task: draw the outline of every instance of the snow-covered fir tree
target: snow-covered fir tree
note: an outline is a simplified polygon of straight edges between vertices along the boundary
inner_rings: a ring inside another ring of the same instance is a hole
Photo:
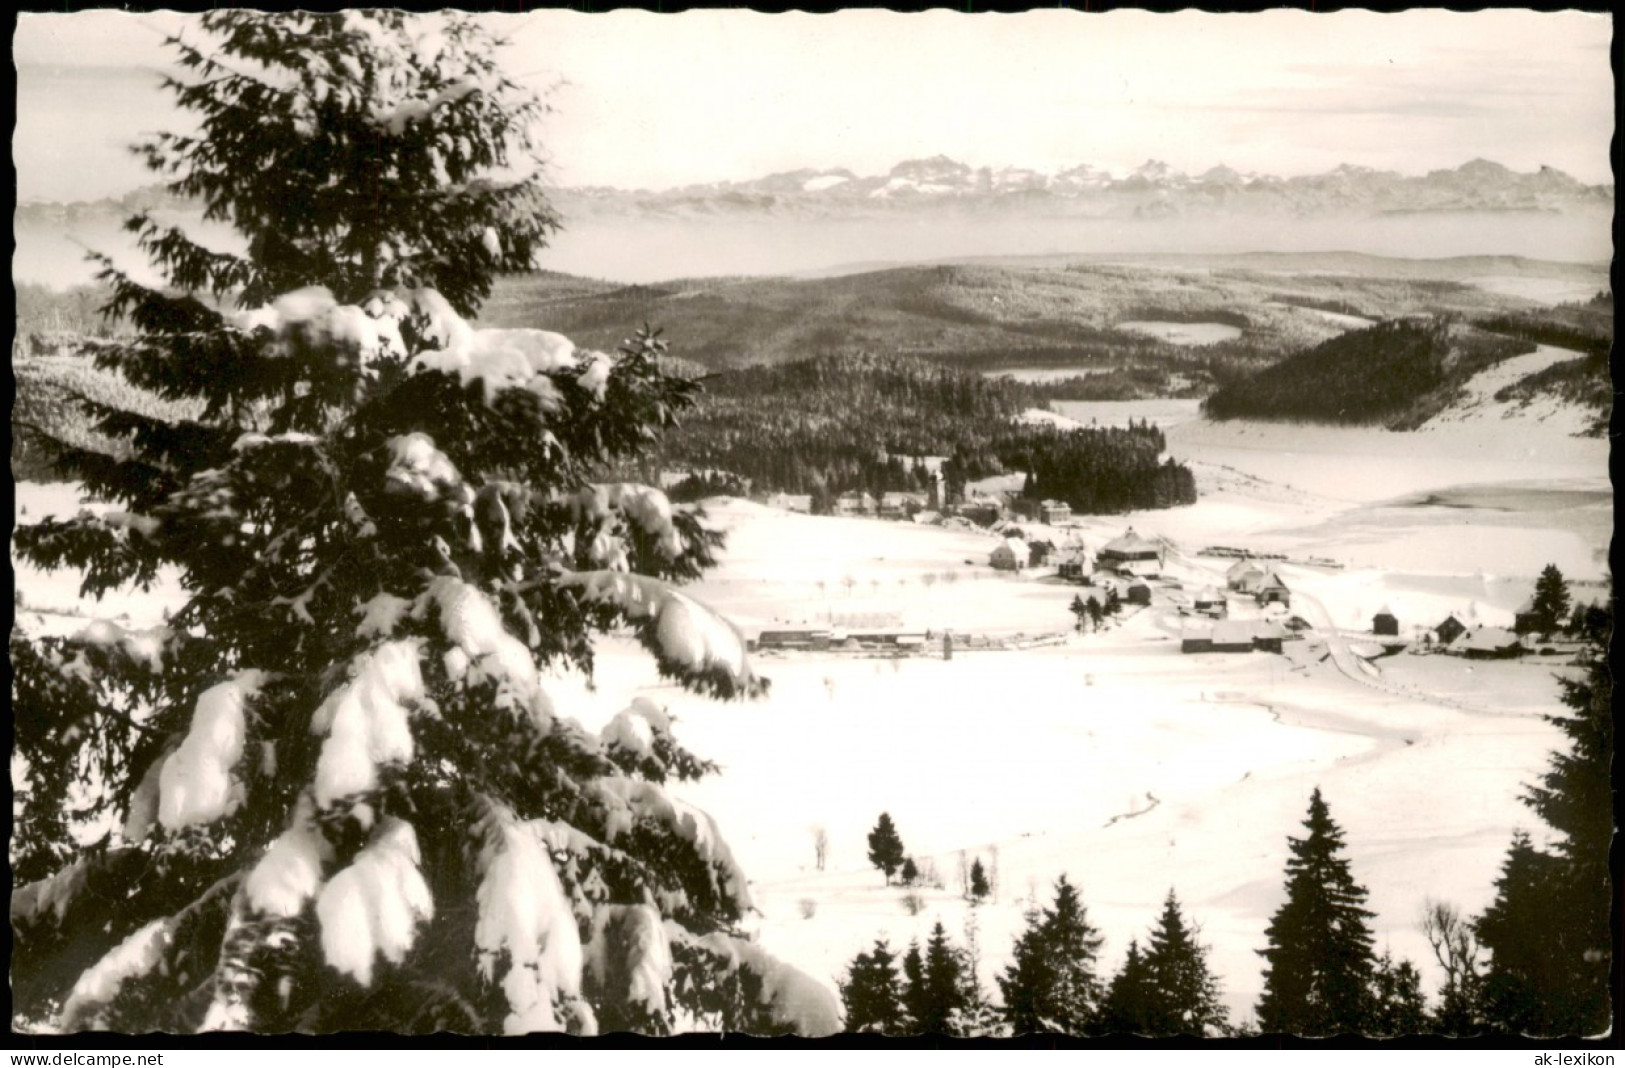
[[[1013,947],[1012,962],[998,979],[1007,1018],[1015,1035],[1046,1032],[1083,1035],[1093,1023],[1103,994],[1095,968],[1103,938],[1087,919],[1087,914],[1076,889],[1063,874],[1056,883],[1054,906],[1029,910],[1026,925]]]
[[[1258,1026],[1262,1032],[1319,1036],[1362,1033],[1370,1025],[1375,962],[1366,889],[1355,881],[1347,858],[1342,855],[1343,837],[1317,787],[1312,793],[1304,838],[1289,838],[1290,855],[1286,867],[1286,899],[1267,927],[1268,947],[1258,952],[1267,960],[1264,991],[1257,1007]]]
[[[529,133],[542,105],[498,70],[496,41],[472,18],[377,11],[289,15],[233,10],[208,13],[173,47],[186,75],[171,85],[201,129],[145,145],[147,163],[246,238],[242,256],[207,249],[145,217],[129,223],[169,284],[149,290],[105,261],[112,307],[139,336],[95,346],[95,361],[145,391],[203,402],[197,421],[165,422],[103,407],[99,428],[129,444],[119,456],[64,449],[60,459],[110,509],[19,528],[15,547],[37,566],[79,569],[89,595],[149,584],[173,568],[188,600],[164,628],[138,632],[99,622],[68,638],[12,638],[16,749],[12,984],[18,1014],[69,1030],[452,1031],[471,1033],[691,1028],[824,1034],[840,1027],[835,1001],[816,983],[773,960],[737,930],[751,903],[745,880],[712,820],[666,791],[713,768],[678,744],[666,711],[639,697],[594,734],[549,698],[549,667],[593,667],[593,635],[630,627],[667,677],[724,699],[762,692],[737,631],[678,588],[712,562],[720,537],[648,486],[600,482],[607,465],[636,455],[686,407],[695,386],[660,375],[661,340],[644,332],[613,353],[587,352],[544,330],[485,330],[469,322],[497,272],[528,269],[552,227]]]

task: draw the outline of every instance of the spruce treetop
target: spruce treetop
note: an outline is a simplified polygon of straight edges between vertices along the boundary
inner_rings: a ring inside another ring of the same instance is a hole
[[[190,242],[181,231],[139,215],[129,224],[178,289],[236,293],[243,306],[256,306],[310,285],[325,285],[341,304],[357,304],[378,287],[429,287],[442,295],[460,315],[471,315],[488,294],[495,273],[528,270],[558,222],[544,194],[536,128],[546,109],[541,100],[502,72],[496,57],[503,42],[477,20],[455,13],[429,18],[388,10],[280,14],[234,9],[206,12],[198,22],[206,43],[196,43],[183,33],[169,41],[186,76],[165,80],[181,107],[198,115],[201,129],[194,135],[161,134],[136,148],[154,171],[169,178],[170,192],[202,201],[207,218],[231,224],[247,241],[246,256],[222,255]]]

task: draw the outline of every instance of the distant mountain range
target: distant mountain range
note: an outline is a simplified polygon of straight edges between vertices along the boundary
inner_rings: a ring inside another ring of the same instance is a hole
[[[1154,219],[1207,214],[1385,214],[1471,212],[1555,213],[1612,206],[1613,185],[1587,185],[1551,167],[1524,174],[1483,158],[1416,177],[1345,164],[1323,174],[1285,178],[1218,167],[1190,176],[1154,159],[1122,176],[1084,164],[1050,174],[1022,167],[976,168],[941,155],[899,163],[884,175],[860,176],[847,169],[799,169],[753,179],[685,186],[657,191],[590,186],[558,188],[552,195],[567,218],[620,216],[686,219],[713,217],[841,218],[944,210],[975,213]],[[22,225],[72,222],[100,215],[122,215],[135,210],[184,211],[195,206],[168,194],[161,186],[148,186],[116,199],[68,203],[33,201],[17,205],[16,222]]]
[[[1612,205],[1614,186],[1589,186],[1552,167],[1521,174],[1497,163],[1477,158],[1457,168],[1414,176],[1345,164],[1323,174],[1285,178],[1218,167],[1190,176],[1154,159],[1122,176],[1084,164],[1050,174],[1022,167],[976,168],[944,156],[901,162],[884,175],[860,176],[846,169],[788,171],[751,180],[692,185],[660,191],[580,187],[557,190],[558,205],[568,216],[601,215],[686,217],[763,215],[813,218],[890,214],[938,209],[1114,218],[1165,218],[1196,214],[1266,213],[1279,214],[1458,212],[1559,212]]]

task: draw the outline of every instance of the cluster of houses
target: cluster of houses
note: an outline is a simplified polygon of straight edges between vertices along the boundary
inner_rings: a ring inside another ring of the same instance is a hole
[[[827,651],[832,649],[855,650],[880,650],[901,653],[922,651],[931,637],[924,631],[880,630],[852,631],[828,628],[762,630],[754,639],[747,639],[747,649],[752,652],[761,651]]]
[[[1181,653],[1245,653],[1259,651],[1280,653],[1286,634],[1285,628],[1277,622],[1261,619],[1234,619],[1222,618],[1207,624],[1190,624],[1183,629],[1181,635]]]

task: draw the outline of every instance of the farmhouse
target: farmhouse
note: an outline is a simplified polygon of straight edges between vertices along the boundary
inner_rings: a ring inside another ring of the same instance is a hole
[[[1181,633],[1181,653],[1244,653],[1256,651],[1281,653],[1285,630],[1277,624],[1260,620],[1234,620],[1224,619],[1211,624],[1195,623],[1187,626]]]
[[[1258,587],[1268,575],[1263,567],[1250,559],[1244,558],[1231,567],[1226,574],[1226,584],[1229,590],[1246,593],[1256,593]]]
[[[1532,596],[1522,604],[1515,612],[1514,632],[1520,635],[1534,633],[1540,629],[1542,624],[1541,616],[1536,610]]]
[[[1029,565],[1035,567],[1045,566],[1055,550],[1053,543],[1043,540],[1035,540],[1029,544]]]
[[[1017,538],[1003,539],[990,555],[990,565],[997,570],[1017,571],[1027,566],[1030,550],[1026,543]]]
[[[1059,560],[1057,566],[1059,578],[1073,582],[1083,582],[1090,573],[1090,559],[1087,549],[1081,546],[1074,546],[1067,550]]]
[[[1517,635],[1502,628],[1480,626],[1464,634],[1454,645],[1453,650],[1470,659],[1499,659],[1520,656],[1524,650]]]
[[[876,510],[876,500],[866,492],[851,491],[840,495],[834,502],[834,514],[841,516],[862,516],[873,515]]]
[[[1450,644],[1467,631],[1467,627],[1452,613],[1442,622],[1434,628],[1434,634],[1439,644],[1446,645]]]
[[[1138,605],[1149,605],[1152,599],[1150,586],[1143,580],[1137,579],[1128,585],[1126,592],[1126,599],[1128,603]]]
[[[954,506],[951,510],[954,514],[983,526],[989,526],[998,520],[1002,512],[1001,506],[994,500],[982,497],[968,499]]]
[[[1098,554],[1097,567],[1122,573],[1141,575],[1157,574],[1161,567],[1161,549],[1156,543],[1139,535],[1130,527],[1123,535],[1107,543]]]
[[[1066,502],[1054,500],[1045,500],[1040,503],[1039,516],[1041,522],[1051,525],[1057,525],[1069,521],[1072,515],[1070,506]]]
[[[1399,635],[1399,624],[1397,618],[1388,606],[1384,604],[1373,617],[1372,628],[1373,633],[1377,635],[1395,636]]]
[[[1196,594],[1193,603],[1193,610],[1200,614],[1221,618],[1227,617],[1228,611],[1228,602],[1224,595],[1209,585]]]
[[[781,650],[827,650],[831,643],[831,632],[827,629],[802,629],[798,630],[764,630],[748,646],[751,651],[776,649]]]
[[[879,514],[881,518],[892,519],[904,519],[926,506],[924,499],[916,494],[897,492],[887,492],[882,494],[879,504]]]
[[[1281,625],[1268,621],[1260,621],[1254,624],[1253,633],[1253,648],[1258,651],[1278,653],[1283,652],[1282,645],[1285,635],[1285,630]]]
[[[1274,572],[1270,571],[1258,584],[1254,592],[1255,599],[1260,606],[1271,604],[1279,604],[1285,607],[1290,607],[1290,591]]]
[[[808,514],[812,511],[811,495],[803,494],[790,494],[781,492],[770,495],[766,500],[766,504],[770,507],[786,511]]]

